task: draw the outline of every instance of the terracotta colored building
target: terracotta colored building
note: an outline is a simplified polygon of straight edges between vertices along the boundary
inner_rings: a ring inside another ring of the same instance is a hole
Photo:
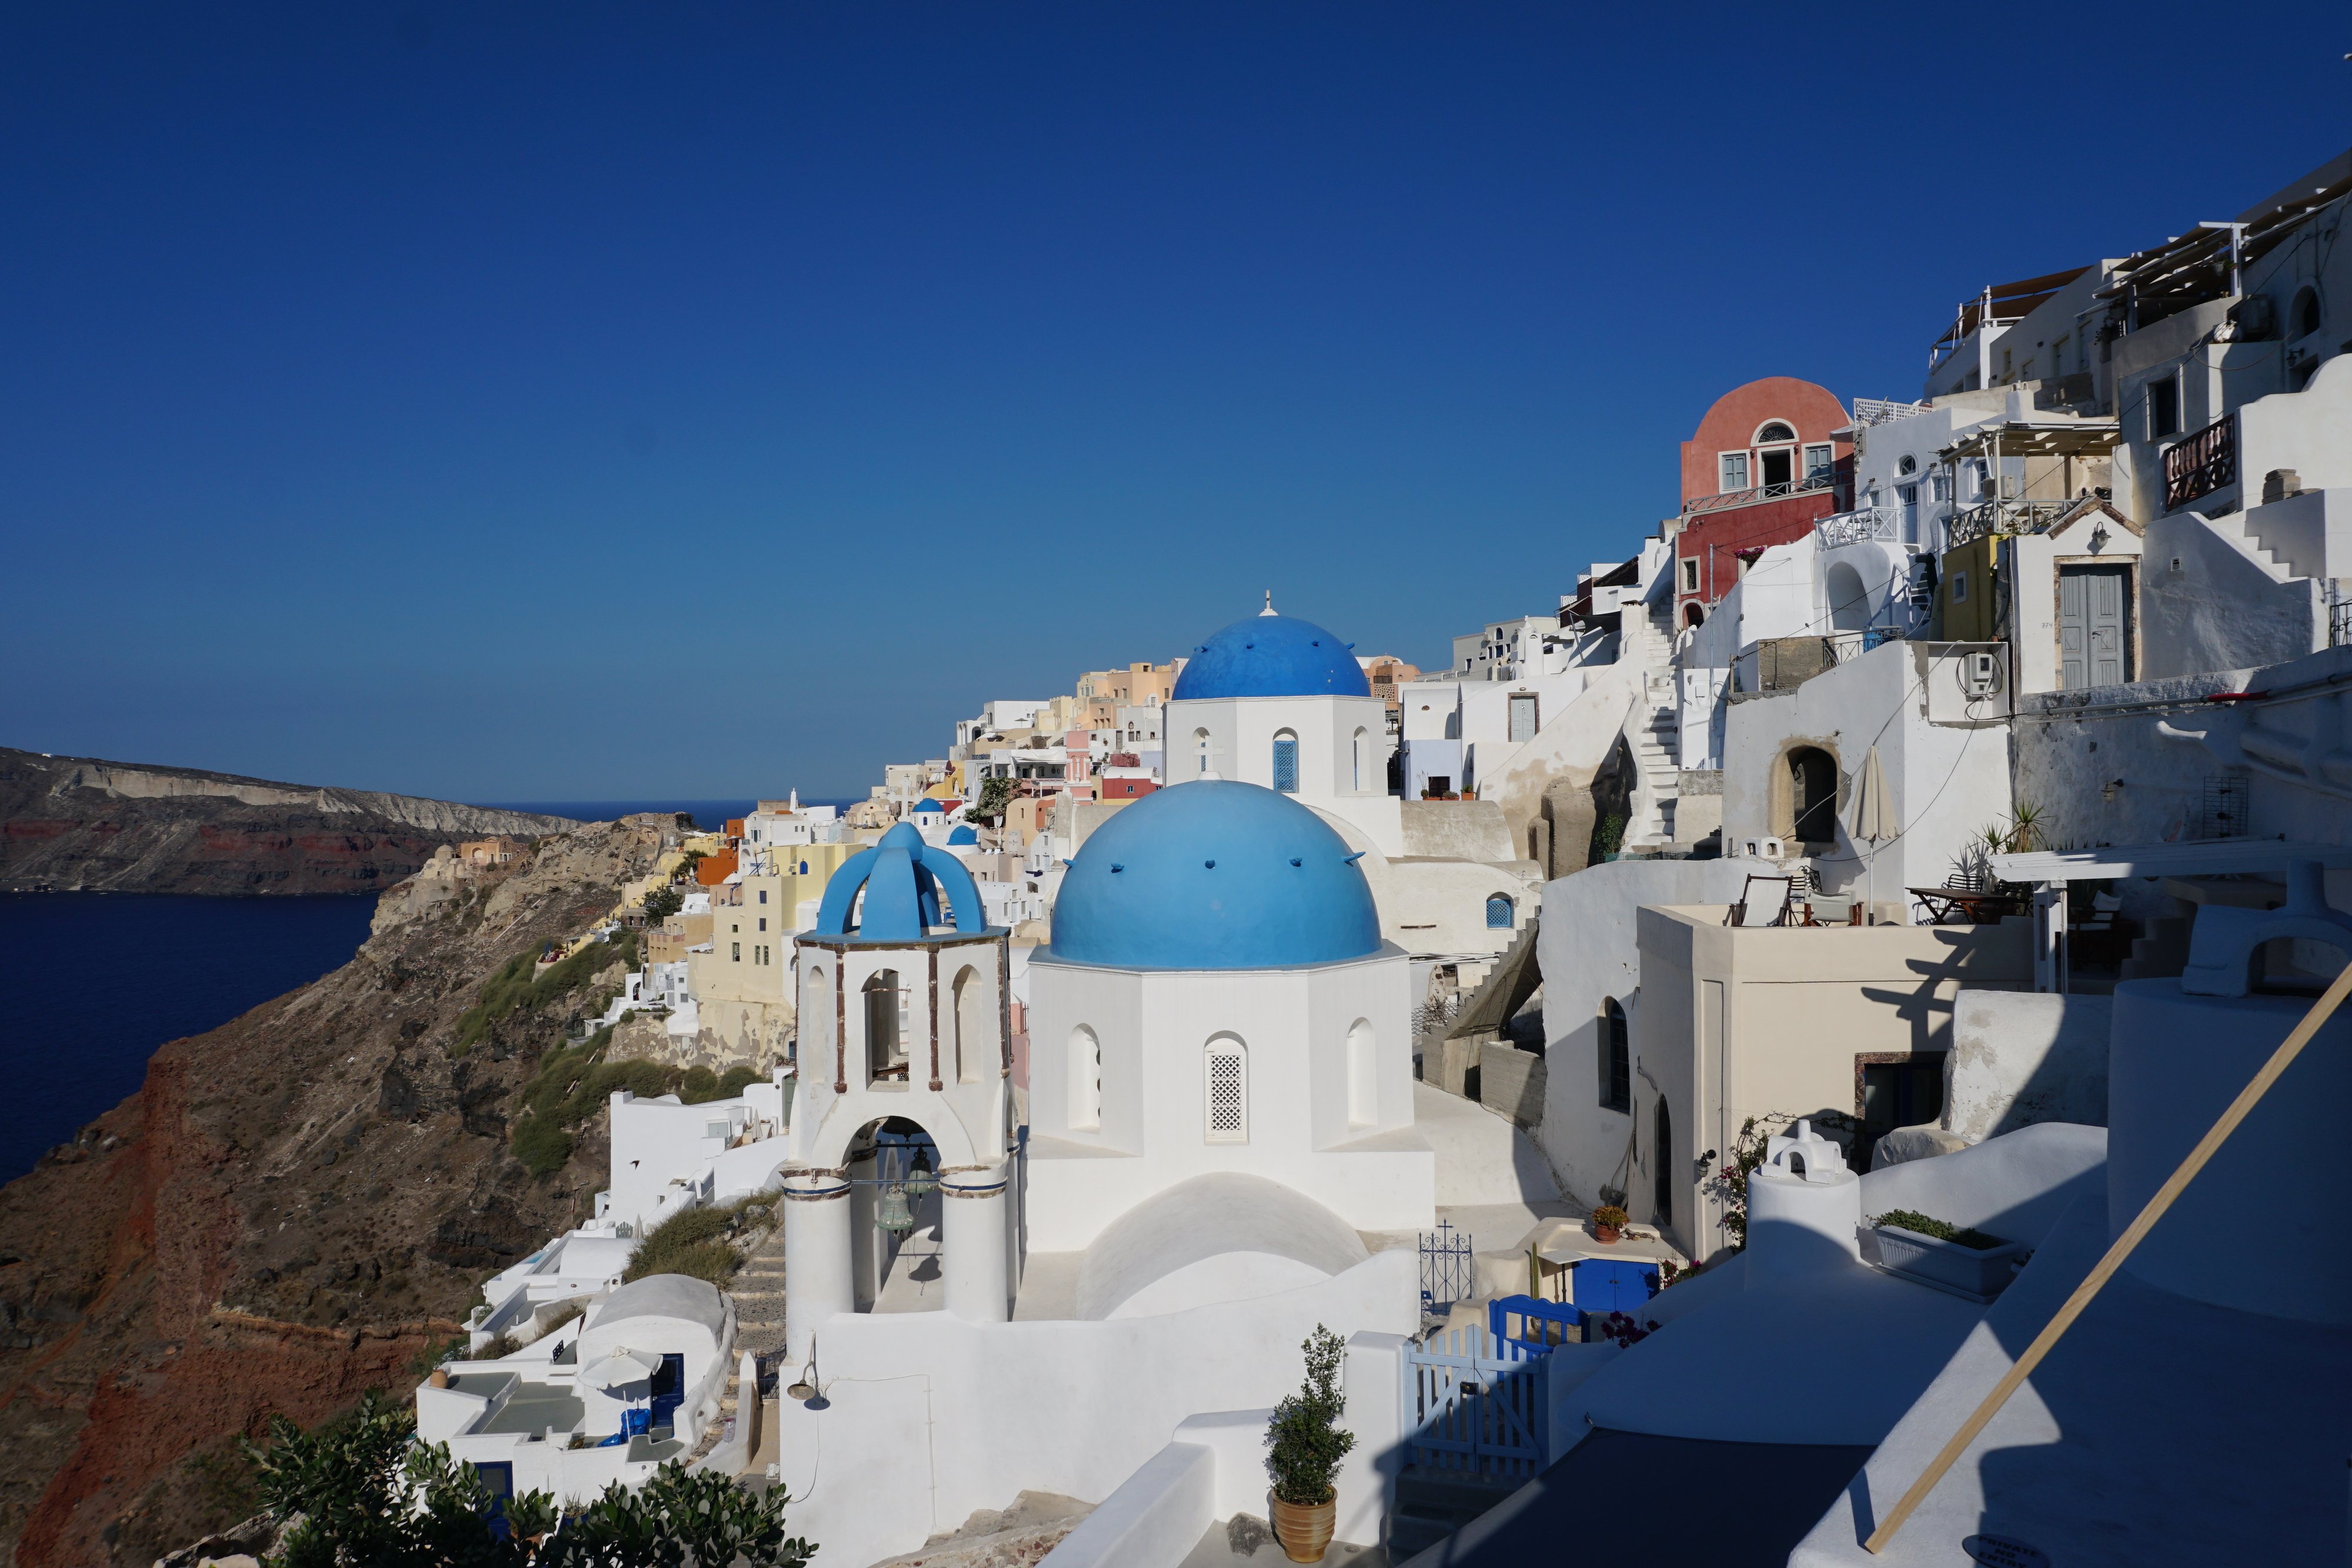
[[[1698,625],[1764,548],[1799,538],[1821,518],[1850,508],[1853,472],[1850,416],[1838,399],[1820,385],[1790,377],[1768,377],[1737,388],[1717,399],[1681,449],[1681,517],[1668,521],[1676,547],[1675,625]]]

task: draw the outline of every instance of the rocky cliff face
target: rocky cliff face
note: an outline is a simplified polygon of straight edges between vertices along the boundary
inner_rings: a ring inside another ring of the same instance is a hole
[[[574,825],[560,819],[371,791],[286,784],[191,769],[129,765],[0,747],[0,888],[238,894],[378,892],[416,873],[442,844],[498,834],[533,838]]]
[[[586,826],[541,841],[519,868],[458,881],[450,896],[412,901],[404,888],[352,963],[214,1031],[159,1050],[141,1091],[0,1192],[0,1563],[18,1566],[141,1564],[242,1514],[231,1438],[261,1432],[272,1410],[311,1424],[347,1407],[367,1387],[411,1388],[410,1363],[430,1338],[454,1332],[482,1281],[587,1212],[607,1173],[603,1118],[583,1126],[571,1161],[546,1176],[531,1176],[508,1149],[515,1095],[591,993],[508,1014],[461,1054],[460,1018],[507,961],[594,926],[661,852],[658,826]]]

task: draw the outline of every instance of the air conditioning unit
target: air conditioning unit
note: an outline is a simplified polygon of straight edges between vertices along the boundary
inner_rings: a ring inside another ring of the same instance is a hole
[[[1974,652],[1964,655],[1959,664],[1959,680],[1964,694],[1971,699],[1988,698],[1998,695],[2003,687],[2004,675],[2000,656],[1993,652]]]

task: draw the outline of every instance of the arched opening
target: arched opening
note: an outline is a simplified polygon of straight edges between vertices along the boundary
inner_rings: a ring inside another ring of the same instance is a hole
[[[1351,744],[1351,791],[1361,793],[1366,788],[1366,770],[1369,746],[1367,731],[1360,727],[1353,734]]]
[[[1298,742],[1295,732],[1286,729],[1276,733],[1272,743],[1272,765],[1273,787],[1276,791],[1287,794],[1297,794],[1299,789],[1298,757]]]
[[[2352,958],[2347,947],[2322,939],[2296,936],[2273,937],[2254,946],[2249,956],[2249,991],[2253,994],[2316,998]]]
[[[1097,1035],[1087,1026],[1081,1024],[1072,1030],[1068,1042],[1068,1072],[1069,1125],[1076,1130],[1097,1130],[1101,1123],[1102,1088],[1101,1046]]]
[[[1625,1010],[1616,998],[1604,998],[1599,1022],[1599,1049],[1597,1053],[1599,1105],[1605,1110],[1631,1112],[1630,1033]]]
[[[853,1135],[842,1159],[850,1179],[852,1279],[857,1310],[894,1312],[930,1311],[941,1308],[944,1244],[938,1175],[943,1161],[934,1139],[917,1121],[894,1115],[869,1124]]]
[[[1369,1126],[1379,1121],[1375,1041],[1374,1030],[1368,1020],[1360,1019],[1351,1027],[1347,1037],[1348,1096],[1349,1118],[1351,1125]]]
[[[1695,629],[1704,624],[1706,617],[1706,612],[1701,604],[1695,601],[1685,604],[1683,611],[1684,624],[1686,628]]]
[[[1196,753],[1196,776],[1205,776],[1210,770],[1211,746],[1209,731],[1204,728],[1195,730],[1194,739]]]
[[[2298,293],[2289,312],[2289,334],[2293,338],[2307,337],[2320,330],[2325,317],[2316,289],[2306,286]]]
[[[1486,902],[1486,925],[1492,929],[1509,929],[1514,924],[1514,903],[1507,895],[1500,894],[1489,894]]]
[[[1755,444],[1761,445],[1778,443],[1789,443],[1796,441],[1796,433],[1787,423],[1775,420],[1768,422],[1759,427],[1755,435]]]
[[[908,1075],[908,1061],[905,1054],[906,998],[896,969],[883,969],[867,979],[862,987],[869,1079],[904,1081]]]
[[[1790,838],[1807,843],[1834,843],[1836,830],[1836,800],[1838,771],[1834,758],[1818,747],[1796,747],[1787,754],[1782,785],[1786,791],[1786,810],[1780,814],[1782,831]]]
[[[1656,1103],[1654,1111],[1653,1152],[1654,1181],[1652,1223],[1662,1228],[1674,1224],[1674,1171],[1677,1159],[1673,1139],[1671,1116],[1667,1102],[1662,1095]]]
[[[1871,624],[1871,609],[1868,591],[1858,570],[1847,561],[1837,561],[1831,564],[1824,575],[1823,584],[1832,630],[1842,632],[1864,630]]]
[[[962,1082],[979,1082],[991,1052],[989,1049],[994,1009],[989,1005],[988,989],[976,968],[967,965],[958,974],[952,984],[953,1059],[955,1081]]]
[[[800,1048],[803,1043],[824,1040],[830,1032],[825,1024],[832,1015],[832,1002],[823,965],[812,964],[803,974],[790,1058],[796,1065],[803,1060]],[[809,1069],[814,1074],[819,1070],[812,1056]]]
[[[1246,1047],[1237,1037],[1222,1033],[1208,1040],[1204,1051],[1204,1141],[1213,1144],[1245,1144],[1248,1140],[1248,1092]]]

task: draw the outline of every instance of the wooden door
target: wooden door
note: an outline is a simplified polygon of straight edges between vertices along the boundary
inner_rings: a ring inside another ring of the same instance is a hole
[[[2128,568],[2124,565],[2068,565],[2060,568],[2058,641],[2061,689],[2120,685],[2132,679],[2129,643]]]

